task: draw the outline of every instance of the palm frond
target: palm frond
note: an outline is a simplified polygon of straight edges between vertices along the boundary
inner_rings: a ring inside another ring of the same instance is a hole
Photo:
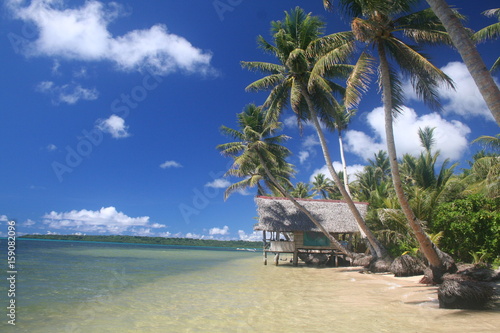
[[[351,108],[356,106],[359,102],[363,93],[366,93],[368,89],[371,82],[371,77],[374,72],[373,68],[374,64],[374,60],[371,56],[364,52],[363,52],[358,59],[352,70],[350,75],[346,83],[346,87],[344,101],[346,108]]]
[[[484,41],[498,38],[500,35],[500,22],[498,22],[488,26],[478,31],[473,35],[473,39],[478,42],[482,42]],[[488,17],[496,17],[500,21],[500,8],[496,8],[494,9],[487,10],[481,13]]]
[[[441,86],[446,86],[450,88],[455,88],[452,79],[430,62],[426,56],[420,53],[410,46],[396,38],[392,38],[387,40],[386,46],[392,56],[398,63],[402,72],[410,78],[410,81],[415,90],[416,94],[430,107],[437,110],[441,109],[441,105],[438,96],[437,88]]]
[[[276,74],[283,73],[286,69],[284,66],[276,64],[264,62],[260,62],[254,61],[253,62],[241,61],[241,66],[246,69],[260,72],[264,74]]]
[[[394,20],[395,28],[397,30],[402,30],[404,35],[419,44],[430,44],[437,45],[435,44],[452,45],[451,39],[447,33],[446,30],[441,22],[432,10],[429,8],[421,11],[411,13],[400,17]],[[464,19],[464,16],[454,10],[456,16],[460,19]]]
[[[493,73],[497,72],[500,68],[500,57],[498,57],[496,61],[494,63],[490,69],[490,72]]]
[[[266,121],[278,121],[279,117],[282,112],[288,105],[289,98],[290,94],[290,88],[292,83],[290,80],[286,80],[281,82],[272,89],[263,106],[267,111],[266,117]]]

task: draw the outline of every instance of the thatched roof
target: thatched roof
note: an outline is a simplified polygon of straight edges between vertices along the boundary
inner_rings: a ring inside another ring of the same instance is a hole
[[[257,209],[259,217],[259,222],[254,226],[254,230],[287,232],[296,231],[320,231],[310,220],[306,215],[295,207],[291,201],[285,198],[275,198],[258,196],[255,200],[257,204]],[[307,209],[324,227],[328,232],[335,233],[350,233],[359,232],[359,228],[346,202],[341,201],[327,200],[297,199],[297,201]],[[366,214],[368,203],[354,203],[363,218]]]

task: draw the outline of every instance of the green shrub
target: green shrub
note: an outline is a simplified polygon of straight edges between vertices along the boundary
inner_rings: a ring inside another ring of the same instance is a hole
[[[500,198],[495,199],[487,198],[482,195],[472,195],[465,198],[442,204],[436,210],[431,228],[433,232],[444,231],[444,236],[440,243],[440,248],[444,251],[449,253],[456,259],[470,263],[473,259],[473,254],[480,253],[488,254],[487,258],[492,262],[500,253]]]

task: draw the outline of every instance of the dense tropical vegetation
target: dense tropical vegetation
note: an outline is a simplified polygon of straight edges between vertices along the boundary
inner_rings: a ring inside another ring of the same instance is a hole
[[[243,178],[226,189],[226,197],[238,189],[256,186],[259,195],[284,196],[290,198],[315,198],[370,202],[369,214],[363,220],[353,205],[352,211],[360,227],[368,237],[372,254],[377,258],[409,254],[420,258],[433,269],[437,283],[443,273],[454,269],[453,260],[440,250],[450,253],[457,261],[500,263],[500,226],[498,209],[500,197],[500,157],[498,147],[499,137],[481,137],[476,144],[484,143],[484,149],[474,156],[468,169],[456,170],[456,166],[440,158],[439,148],[434,145],[434,128],[423,128],[418,132],[423,152],[415,156],[407,154],[397,159],[393,132],[393,117],[404,110],[405,96],[402,80],[408,78],[418,95],[430,108],[440,109],[437,87],[443,84],[453,87],[452,80],[430,62],[422,52],[422,45],[453,44],[445,28],[432,9],[411,10],[419,1],[339,0],[343,12],[350,17],[352,31],[324,35],[325,25],[320,19],[297,8],[285,13],[285,19],[271,23],[271,43],[260,35],[257,42],[260,48],[275,58],[277,62],[243,61],[241,66],[265,75],[248,86],[246,91],[269,91],[263,106],[249,105],[238,117],[239,131],[222,126],[223,134],[238,140],[217,147],[224,155],[233,158],[233,165],[226,175]],[[369,87],[374,73],[377,78],[384,108],[388,149],[375,154],[363,171],[355,175],[348,175],[343,154],[342,133],[356,113],[356,107]],[[278,118],[288,108],[295,113],[300,129],[305,121],[312,124],[316,130],[330,175],[317,174],[312,182],[299,182],[292,184],[291,179],[295,173],[294,166],[286,162],[291,153],[284,145],[288,137],[277,133],[282,129]],[[343,167],[339,173],[333,167],[325,132],[337,132]],[[498,36],[498,24],[477,35],[477,41]],[[458,19],[463,17],[456,11],[452,14]],[[499,11],[494,10],[486,14],[497,15]],[[330,9],[333,1],[324,1]]]

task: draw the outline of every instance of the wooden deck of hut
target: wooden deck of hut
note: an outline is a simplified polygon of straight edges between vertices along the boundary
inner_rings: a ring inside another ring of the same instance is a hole
[[[334,248],[330,241],[310,220],[306,215],[295,207],[291,201],[285,198],[278,198],[258,196],[256,200],[259,222],[254,225],[254,230],[263,232],[263,244],[264,264],[267,264],[268,253],[273,253],[275,265],[279,265],[279,256],[283,253],[293,254],[292,261],[294,266],[298,265],[299,254],[323,253],[333,257],[337,267],[339,258],[347,260],[344,254]],[[346,202],[330,200],[297,199],[318,221],[332,235],[349,249],[354,234],[359,233],[359,228]],[[367,210],[368,203],[354,203],[364,218]]]

